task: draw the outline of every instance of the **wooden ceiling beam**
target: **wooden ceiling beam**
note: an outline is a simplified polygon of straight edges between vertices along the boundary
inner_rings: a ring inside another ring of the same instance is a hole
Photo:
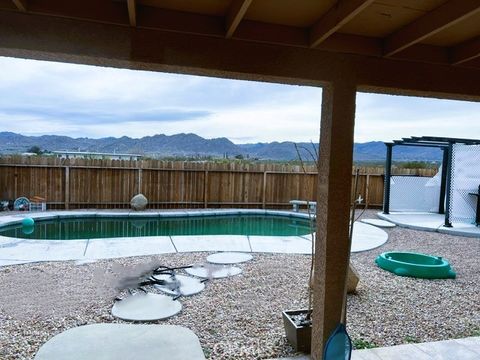
[[[427,13],[415,21],[409,24],[403,28],[387,37],[384,42],[384,56],[391,56],[461,21],[468,17],[480,12],[480,0],[450,0],[432,11]]]
[[[247,11],[253,0],[233,0],[230,6],[226,16],[225,22],[226,32],[225,37],[228,38],[232,37],[237,28],[244,16]]]
[[[462,44],[458,45],[450,50],[450,55],[452,65],[459,65],[480,57],[480,36],[474,39],[466,42]]]
[[[12,0],[15,6],[16,6],[19,11],[26,12],[27,10],[27,0]]]
[[[310,28],[310,47],[316,47],[324,41],[352,19],[367,7],[375,1],[373,0],[340,0],[321,18]]]
[[[136,0],[127,0],[127,5],[129,18],[130,26],[135,27],[137,23],[136,16]]]

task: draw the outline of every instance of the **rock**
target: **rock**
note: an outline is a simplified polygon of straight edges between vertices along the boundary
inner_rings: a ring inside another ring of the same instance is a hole
[[[358,284],[359,280],[359,276],[358,273],[352,264],[350,262],[347,280],[347,293],[356,293],[356,288]]]
[[[351,263],[349,265],[349,269],[347,279],[347,293],[352,294],[352,293],[356,293],[356,288],[358,284],[359,280],[359,276],[358,273]],[[313,288],[313,283],[314,282],[310,283],[310,287]],[[313,282],[313,278],[312,276],[312,280]]]
[[[148,203],[148,201],[146,197],[142,194],[137,194],[132,198],[130,203],[133,210],[140,211],[145,209]]]

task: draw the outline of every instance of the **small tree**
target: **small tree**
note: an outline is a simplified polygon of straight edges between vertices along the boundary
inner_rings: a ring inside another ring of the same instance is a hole
[[[27,152],[32,153],[34,153],[38,155],[42,154],[42,151],[39,146],[33,145],[35,146],[30,147],[27,151]]]

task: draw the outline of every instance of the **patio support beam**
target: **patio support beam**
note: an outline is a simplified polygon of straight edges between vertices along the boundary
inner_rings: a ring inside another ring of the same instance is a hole
[[[135,27],[137,22],[136,17],[136,0],[127,0],[127,4],[129,17],[130,26]]]
[[[243,18],[253,0],[233,0],[228,11],[225,22],[226,22],[226,33],[225,37],[228,38],[232,37],[232,36]]]
[[[27,0],[12,0],[14,4],[17,8],[18,10],[22,12],[26,12],[27,10]]]
[[[310,31],[310,46],[313,48],[319,45],[367,7],[375,0],[340,0],[322,17],[313,25]]]
[[[345,76],[343,80],[331,83],[323,87],[319,158],[318,165],[317,226],[315,249],[315,273],[313,291],[313,298],[312,359],[319,360],[323,358],[323,348],[326,341],[341,320],[343,297],[350,252],[349,233],[349,225],[352,175],[352,159],[356,90],[356,86],[348,81],[349,77]]]
[[[384,48],[384,56],[391,56],[459,22],[471,16],[480,12],[480,2],[477,0],[450,0],[444,4],[403,28],[389,36],[385,41]]]

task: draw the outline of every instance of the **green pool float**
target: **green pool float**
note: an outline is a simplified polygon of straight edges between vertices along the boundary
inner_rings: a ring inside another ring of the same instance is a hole
[[[449,262],[441,257],[418,253],[408,252],[393,252],[384,252],[377,257],[375,261],[379,267],[400,276],[405,276],[430,279],[442,279],[449,278],[453,279],[456,277],[456,273],[451,269]]]

